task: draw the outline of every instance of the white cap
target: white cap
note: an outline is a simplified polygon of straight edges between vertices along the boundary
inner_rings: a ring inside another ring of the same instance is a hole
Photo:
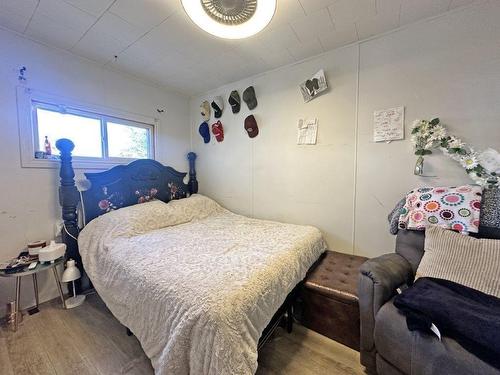
[[[200,112],[205,122],[210,120],[211,112],[210,105],[208,101],[203,101],[200,106]]]

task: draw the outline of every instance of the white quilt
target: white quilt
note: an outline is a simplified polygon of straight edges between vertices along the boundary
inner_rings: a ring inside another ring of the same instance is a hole
[[[254,374],[257,368],[257,344],[263,330],[286,297],[305,276],[307,271],[326,248],[320,231],[314,227],[285,224],[249,218],[232,213],[208,198],[198,194],[188,198],[165,203],[158,201],[132,206],[108,213],[93,220],[80,233],[78,243],[84,266],[97,291],[108,307],[121,323],[130,328],[141,343],[157,374],[213,374],[221,375]]]

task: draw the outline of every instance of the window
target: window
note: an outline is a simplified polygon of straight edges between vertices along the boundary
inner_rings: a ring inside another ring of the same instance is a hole
[[[70,139],[76,144],[73,153],[74,157],[96,158],[103,159],[121,158],[132,159],[148,158],[152,157],[152,125],[144,124],[136,122],[83,111],[34,101],[32,106],[33,110],[35,138],[37,142],[38,150],[44,151],[46,139],[54,146],[57,139],[64,138]],[[59,151],[52,146],[53,155],[58,155]]]
[[[72,140],[75,145],[73,156],[75,168],[107,168],[116,164],[127,163],[134,159],[154,158],[154,144],[155,129],[154,124],[156,120],[140,116],[121,113],[111,110],[75,104],[62,99],[40,95],[36,95],[29,89],[21,90],[19,105],[22,164],[28,167],[57,167],[58,163],[54,163],[59,153],[55,145],[58,139],[65,138]],[[46,142],[50,143],[52,156],[47,156],[39,151],[45,152]]]

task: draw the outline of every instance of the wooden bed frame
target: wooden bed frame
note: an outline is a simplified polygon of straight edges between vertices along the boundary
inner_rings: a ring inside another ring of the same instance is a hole
[[[154,160],[148,159],[136,160],[127,165],[118,165],[104,172],[83,174],[92,185],[86,190],[79,193],[75,183],[75,175],[72,163],[72,152],[75,144],[69,139],[59,139],[55,144],[60,153],[60,176],[59,199],[62,210],[63,227],[62,232],[62,240],[67,246],[66,256],[76,260],[77,264],[83,275],[81,279],[77,280],[76,287],[77,293],[92,287],[84,270],[79,252],[77,239],[80,231],[79,227],[78,208],[80,203],[83,214],[83,221],[86,225],[93,219],[112,210],[133,205],[154,199],[159,199],[166,202],[175,199],[182,199],[198,192],[198,184],[195,166],[196,154],[192,152],[188,153],[187,158],[189,162],[189,178],[187,184],[183,182],[187,173],[179,172]],[[259,350],[269,338],[276,327],[283,326],[291,333],[293,323],[292,308],[300,283],[287,297],[284,303],[275,314],[261,336],[258,346]]]

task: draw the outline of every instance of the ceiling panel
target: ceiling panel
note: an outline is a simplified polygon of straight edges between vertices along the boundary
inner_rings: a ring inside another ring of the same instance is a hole
[[[114,0],[63,0],[66,2],[76,7],[77,8],[87,12],[95,16],[101,16],[108,7],[112,4]]]
[[[290,23],[292,28],[301,42],[305,42],[309,40],[315,39],[321,35],[331,33],[334,29],[334,27],[328,8],[323,8],[307,15],[291,21]]]
[[[271,22],[270,26],[272,27],[280,25],[286,23],[295,18],[297,18],[305,15],[304,9],[298,0],[278,0],[277,4],[277,8],[274,16]]]
[[[320,39],[321,44],[325,50],[331,50],[354,42],[358,40],[357,29],[356,31],[355,23],[351,23],[343,26],[344,27],[337,26],[334,31],[321,35],[319,39]]]
[[[34,39],[53,46],[64,49],[71,49],[78,41],[82,37],[84,33],[83,31],[78,31],[72,28],[69,28],[59,23],[54,22],[54,20],[41,14],[36,13],[31,20],[25,34],[26,35]]]
[[[334,4],[336,0],[299,0],[306,14],[309,15],[321,9],[328,8],[329,6]]]
[[[368,18],[376,16],[376,0],[338,0],[328,8],[335,26],[342,29],[353,23],[355,23]]]
[[[484,2],[488,0],[452,0],[450,4],[449,9],[452,9],[457,8],[462,6],[466,6],[475,3]]]
[[[359,39],[364,39],[400,27],[400,12],[402,0],[377,0],[376,5],[376,15],[368,16],[362,18],[356,22],[357,31]]]
[[[25,14],[15,13],[8,10],[2,9],[0,7],[0,25],[6,28],[20,33],[24,32],[28,24],[32,14]]]
[[[195,94],[240,79],[301,60],[335,48],[391,30],[403,25],[440,14],[449,10],[487,0],[278,0],[277,11],[268,27],[256,35],[244,40],[231,40],[219,39],[204,32],[196,26],[184,12],[180,0],[0,0],[0,26],[16,31],[46,44],[66,49],[76,54],[144,79],[168,86],[188,94]]]
[[[412,0],[402,0],[401,11],[401,23],[405,24],[413,22],[429,17],[434,16],[447,11],[451,3],[451,0],[420,0],[416,1]]]
[[[76,32],[83,34],[85,32],[97,21],[97,17],[81,10],[61,0],[40,0],[38,7],[37,7],[35,16],[44,16],[57,26],[72,29]]]
[[[164,21],[166,19],[181,8],[180,1],[168,0],[117,0],[110,9],[111,12],[134,25],[143,29],[148,30]]]
[[[317,55],[324,52],[322,45],[318,39],[314,39],[308,41],[304,43],[300,42],[287,48],[291,54],[297,61],[310,57]]]
[[[38,0],[0,0],[0,13],[7,12],[11,14],[16,14],[21,16],[31,17],[36,8],[38,4]]]

